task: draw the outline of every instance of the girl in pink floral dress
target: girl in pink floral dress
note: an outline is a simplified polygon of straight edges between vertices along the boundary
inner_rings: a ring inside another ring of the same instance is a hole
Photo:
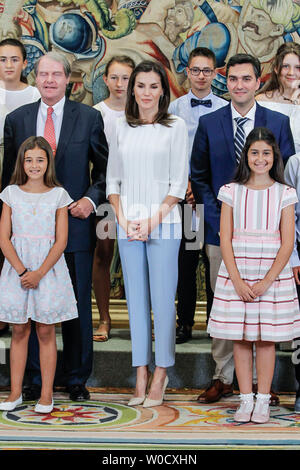
[[[10,356],[11,378],[11,392],[7,399],[0,404],[0,410],[10,411],[22,403],[22,385],[26,362],[28,342],[31,329],[31,320],[35,321],[39,343],[42,380],[41,398],[35,407],[35,412],[48,413],[53,409],[53,384],[56,366],[56,347],[55,324],[78,316],[76,302],[67,266],[63,254],[68,239],[68,206],[72,201],[67,192],[60,186],[55,177],[54,162],[51,147],[43,137],[30,137],[20,147],[14,172],[11,183],[0,195],[3,205],[0,228],[1,246],[5,259],[0,279],[0,320],[13,324]]]
[[[268,421],[270,392],[275,363],[275,342],[288,341],[300,336],[300,318],[297,294],[289,259],[293,249],[295,228],[294,205],[297,201],[296,190],[284,184],[283,165],[279,149],[273,134],[265,128],[255,128],[248,136],[234,182],[220,188],[218,197],[222,202],[220,229],[221,250],[223,259],[218,275],[213,304],[208,327],[208,331],[212,337],[233,340],[235,368],[241,394],[241,404],[235,415],[235,420],[241,422],[251,421],[261,423]],[[256,366],[258,381],[258,393],[254,411],[254,398],[252,393],[253,347],[254,342],[256,350]]]

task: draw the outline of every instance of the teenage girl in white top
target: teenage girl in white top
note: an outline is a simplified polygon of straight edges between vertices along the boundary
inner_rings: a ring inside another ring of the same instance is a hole
[[[297,154],[300,150],[300,130],[299,126],[300,114],[300,45],[293,42],[288,42],[280,46],[273,61],[271,74],[270,78],[262,88],[256,98],[260,104],[270,109],[289,116],[290,120],[290,124]]]
[[[98,216],[96,219],[98,237],[94,256],[93,271],[93,287],[100,316],[100,320],[99,325],[93,336],[93,340],[99,342],[104,342],[108,340],[111,326],[111,321],[109,313],[110,283],[110,267],[114,251],[115,233],[115,222],[108,222]],[[126,56],[115,56],[107,63],[103,79],[109,91],[109,97],[105,100],[95,105],[94,108],[100,111],[102,115],[104,123],[104,129],[109,148],[109,155],[111,155],[111,142],[115,135],[115,124],[117,118],[124,116],[128,82],[135,65],[132,59]],[[102,237],[106,234],[106,238]]]
[[[40,98],[40,94],[37,88],[27,84],[27,79],[23,76],[23,72],[27,65],[25,46],[19,40],[12,38],[7,38],[0,42],[0,99],[1,111],[0,134],[1,142],[2,144],[4,122],[6,115],[21,106],[38,100]]]

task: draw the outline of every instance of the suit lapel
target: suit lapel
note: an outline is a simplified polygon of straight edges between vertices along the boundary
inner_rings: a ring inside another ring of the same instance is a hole
[[[266,127],[267,121],[266,115],[265,108],[257,103],[256,102],[256,107],[255,118],[254,127]]]
[[[67,146],[72,134],[79,111],[78,106],[70,100],[66,99],[63,112],[63,116],[61,130],[55,158],[56,166],[58,165],[64,154],[66,146]]]
[[[37,131],[37,118],[38,112],[40,105],[41,100],[40,99],[36,102],[32,103],[31,107],[27,109],[26,115],[25,113],[24,115],[24,119],[23,123],[24,127],[24,135],[28,137],[36,135]]]
[[[225,140],[227,144],[228,151],[230,156],[236,164],[235,149],[234,151],[233,128],[231,108],[230,102],[228,105],[223,108],[222,107],[223,115],[222,124],[224,135]]]
[[[235,163],[236,161],[234,146],[234,139],[232,117],[231,107],[230,103],[222,109],[223,113],[222,125],[224,133],[225,140],[227,143],[229,153]],[[266,115],[265,108],[257,103],[256,102],[255,122],[253,127],[266,127]]]

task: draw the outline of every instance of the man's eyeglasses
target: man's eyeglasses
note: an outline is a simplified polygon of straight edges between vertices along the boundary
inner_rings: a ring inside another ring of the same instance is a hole
[[[201,69],[197,67],[196,67],[189,68],[190,71],[193,76],[197,76],[202,72],[205,77],[207,77],[211,76],[214,70],[210,68],[205,68]]]

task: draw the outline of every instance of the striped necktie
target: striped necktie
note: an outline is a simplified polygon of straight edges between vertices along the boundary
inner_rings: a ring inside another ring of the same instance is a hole
[[[52,114],[55,110],[51,107],[47,107],[47,117],[44,130],[44,137],[48,142],[52,149],[54,157],[55,156],[56,150],[56,141],[54,123],[53,124]]]
[[[234,118],[235,122],[236,122],[237,126],[236,132],[234,138],[234,144],[237,163],[239,163],[241,155],[242,150],[245,144],[246,137],[245,132],[243,127],[244,125],[249,119],[245,117],[240,117],[238,118]]]

